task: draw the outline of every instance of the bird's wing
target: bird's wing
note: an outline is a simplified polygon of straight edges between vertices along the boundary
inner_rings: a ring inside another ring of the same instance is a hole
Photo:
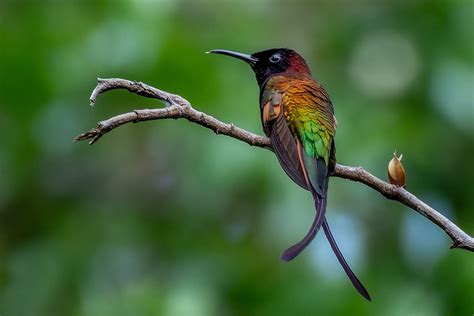
[[[263,90],[261,97],[261,116],[263,128],[265,133],[270,139],[276,155],[282,167],[288,176],[297,184],[303,188],[307,189],[301,166],[298,157],[298,150],[294,135],[291,132],[285,118],[284,111],[284,105],[281,100],[285,90],[285,82],[275,82],[274,79],[267,83],[268,89]]]

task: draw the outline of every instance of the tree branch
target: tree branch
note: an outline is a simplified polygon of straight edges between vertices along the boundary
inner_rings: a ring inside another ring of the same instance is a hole
[[[116,78],[110,79],[100,79],[90,98],[90,105],[94,105],[98,96],[110,90],[121,89],[149,98],[153,98],[163,101],[167,107],[156,109],[142,109],[118,115],[98,123],[96,128],[75,137],[76,141],[90,140],[89,144],[93,144],[105,134],[120,126],[131,122],[135,123],[141,121],[165,119],[171,118],[175,119],[182,118],[212,130],[217,134],[227,135],[251,145],[272,150],[270,140],[266,137],[260,136],[230,124],[224,123],[209,115],[194,109],[188,101],[180,96],[163,91],[143,83]],[[398,201],[419,213],[444,230],[453,242],[450,248],[461,248],[474,252],[474,239],[440,213],[403,188],[385,182],[360,167],[350,167],[337,164],[333,176],[362,183],[377,191],[387,198],[393,200]]]

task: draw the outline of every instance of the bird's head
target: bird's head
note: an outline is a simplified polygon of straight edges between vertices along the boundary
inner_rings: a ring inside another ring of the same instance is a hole
[[[209,51],[208,53],[227,55],[244,61],[250,65],[256,76],[257,81],[260,87],[270,76],[277,74],[290,73],[298,73],[310,75],[312,74],[306,62],[303,57],[293,50],[285,48],[275,48],[251,54],[246,54],[225,50],[218,49]]]

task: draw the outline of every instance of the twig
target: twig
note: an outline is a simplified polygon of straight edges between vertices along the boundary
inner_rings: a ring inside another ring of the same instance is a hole
[[[194,109],[189,102],[180,96],[163,91],[143,83],[122,79],[115,78],[111,79],[98,79],[98,83],[91,95],[90,100],[91,105],[94,105],[98,96],[107,91],[117,89],[124,89],[139,95],[160,100],[166,103],[166,108],[137,110],[115,116],[107,120],[99,122],[96,128],[75,137],[75,141],[90,140],[89,144],[93,144],[103,135],[120,126],[127,123],[171,118],[175,119],[182,118],[212,130],[217,134],[227,135],[251,145],[272,150],[270,140],[266,137],[260,136],[230,124],[224,123],[209,115]],[[419,213],[444,230],[453,242],[450,248],[461,248],[474,252],[474,239],[440,213],[403,188],[385,182],[366,171],[361,167],[350,167],[337,164],[333,176],[362,183],[374,189],[389,199],[398,201]]]

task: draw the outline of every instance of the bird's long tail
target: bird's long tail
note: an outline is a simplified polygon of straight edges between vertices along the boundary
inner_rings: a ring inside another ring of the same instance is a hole
[[[326,206],[326,198],[319,199],[316,203],[317,213],[309,231],[301,241],[284,251],[281,257],[282,261],[289,261],[293,259],[309,245],[316,235],[320,227],[319,225],[320,215],[322,216],[321,226],[322,226],[327,239],[331,248],[343,269],[355,288],[363,297],[371,302],[371,298],[368,292],[352,270],[343,255],[336,242],[324,215]]]

